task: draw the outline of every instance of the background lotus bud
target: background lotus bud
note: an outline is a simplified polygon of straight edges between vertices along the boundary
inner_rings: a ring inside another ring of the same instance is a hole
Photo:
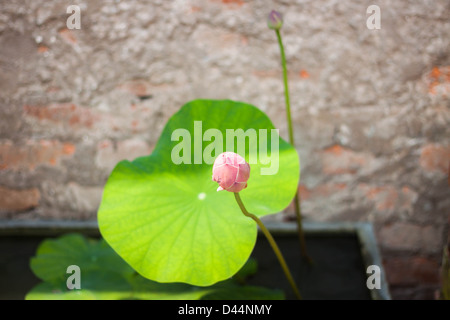
[[[249,178],[250,171],[250,167],[243,157],[233,152],[224,152],[217,157],[214,163],[213,167],[213,171],[212,180],[218,182],[219,184],[217,191],[225,190],[231,192],[239,192],[247,187],[247,181]]]
[[[278,30],[282,27],[283,23],[283,21],[282,14],[274,10],[273,10],[269,13],[267,21],[269,29]]]

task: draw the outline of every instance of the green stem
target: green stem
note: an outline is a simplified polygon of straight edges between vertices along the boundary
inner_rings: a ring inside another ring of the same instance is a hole
[[[281,35],[279,30],[275,30],[277,37],[280,49],[281,56],[281,60],[283,71],[283,75],[284,89],[286,109],[287,119],[289,134],[289,140],[290,144],[294,146],[294,139],[292,121],[291,117],[290,102],[290,98],[288,84],[288,80],[286,60],[285,56],[284,47],[282,41]]]
[[[283,75],[284,89],[286,108],[287,119],[289,135],[289,141],[292,146],[295,147],[291,114],[290,103],[290,98],[288,84],[288,77],[287,72],[286,59],[280,31],[275,29],[280,49],[282,66],[283,70]],[[300,244],[300,248],[302,256],[311,264],[312,260],[309,256],[307,252],[305,239],[303,230],[302,221],[301,209],[300,202],[300,197],[297,191],[294,199],[297,227],[298,235]]]
[[[268,230],[259,218],[253,214],[249,213],[246,209],[240,197],[239,193],[234,193],[237,202],[240,208],[244,215],[254,220],[260,228],[269,242],[274,252],[277,257],[286,277],[292,288],[297,298],[300,300],[302,299],[299,291],[296,285],[291,273],[281,252],[274,239]]]
[[[313,261],[309,255],[308,256],[306,245],[303,228],[302,223],[302,219],[300,203],[301,203],[300,197],[299,193],[296,193],[294,200],[295,209],[296,215],[297,228],[300,245],[300,248],[302,255],[311,266],[313,263]]]

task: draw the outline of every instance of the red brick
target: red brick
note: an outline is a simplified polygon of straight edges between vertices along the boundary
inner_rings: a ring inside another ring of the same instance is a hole
[[[0,211],[17,212],[27,210],[39,206],[40,194],[39,189],[35,188],[21,190],[11,189],[3,187],[0,187]]]
[[[215,2],[225,4],[227,8],[232,9],[238,9],[243,5],[245,4],[245,1],[241,0],[210,0],[211,2]]]
[[[355,174],[360,169],[364,166],[369,164],[369,162],[374,158],[370,155],[353,151],[345,148],[339,145],[335,145],[326,149],[322,153],[322,164],[323,172],[327,174]]]
[[[298,188],[299,195],[302,202],[313,201],[317,200],[322,202],[322,199],[327,198],[344,190],[348,187],[346,183],[326,183],[317,186],[311,189],[308,188],[304,185],[300,184]],[[294,202],[292,201],[289,206],[286,210],[286,212],[294,212]]]
[[[103,140],[98,143],[97,148],[96,163],[98,167],[103,168],[110,170],[114,168],[116,164],[122,160],[133,160],[138,157],[148,155],[151,153],[151,149],[145,141],[137,139],[131,139],[127,140],[121,141],[114,145],[113,141],[107,140]]]
[[[64,143],[63,146],[63,150],[62,148],[63,154],[67,155],[71,155],[74,154],[75,150],[75,146],[72,144],[68,143]]]
[[[392,300],[436,300],[436,293],[439,289],[439,285],[425,285],[415,284],[417,285],[403,286],[395,286],[393,285],[389,287]]]
[[[316,186],[315,188],[310,189],[303,185],[299,185],[298,190],[299,193],[302,200],[310,200],[316,198],[321,198],[328,197],[343,190],[348,187],[347,186],[347,185],[343,183],[327,183]]]
[[[73,31],[66,28],[64,28],[58,31],[59,34],[62,38],[63,40],[72,45],[76,44],[77,43],[77,39]]]
[[[428,91],[430,95],[435,96],[435,95],[447,97],[450,93],[450,66],[435,66],[426,76],[425,80],[428,86]]]
[[[148,128],[145,120],[148,119],[151,109],[141,104],[128,105],[131,110],[120,110],[119,112],[103,111],[91,108],[78,106],[72,103],[61,103],[63,104],[39,105],[27,105],[23,106],[24,113],[27,119],[32,123],[35,130],[43,130],[47,131],[51,125],[51,130],[55,130],[65,136],[66,134],[70,139],[73,135],[96,134],[102,134],[108,136],[114,135],[119,132],[130,133],[140,132]],[[145,92],[141,93],[136,92],[136,94],[146,94]]]
[[[67,158],[73,155],[75,151],[75,145],[68,143],[63,143],[59,141],[51,140],[29,140],[24,144],[20,145],[16,145],[10,141],[0,142],[0,170],[10,169],[11,170],[17,170],[24,169],[33,170],[40,165],[59,165],[61,158]]]
[[[55,123],[59,123],[66,126],[75,127],[81,127],[92,128],[95,122],[100,121],[100,115],[92,111],[88,108],[80,107],[71,103],[65,103],[63,104],[52,104],[47,106],[25,105],[23,108],[25,115],[31,117],[35,118],[41,121],[49,121]]]
[[[132,94],[138,97],[145,97],[153,95],[157,93],[161,93],[162,92],[170,94],[170,93],[174,88],[175,84],[164,84],[166,83],[158,84],[152,83],[145,79],[133,79],[135,80],[130,80],[120,84],[117,87],[119,90],[127,92]],[[134,104],[130,104],[130,108],[135,112],[138,108],[142,108],[142,106],[137,106]]]
[[[358,190],[362,192],[367,199],[374,204],[376,210],[382,212],[389,211],[391,212],[400,209],[404,211],[412,211],[414,204],[418,197],[418,193],[406,186],[399,188],[399,189],[395,186],[390,185],[376,186],[365,184],[359,184],[357,187]]]
[[[49,48],[47,46],[41,45],[38,47],[38,53],[44,53],[49,51]]]
[[[395,187],[391,186],[372,186],[365,184],[361,184],[357,187],[364,192],[365,196],[375,204],[375,208],[379,211],[386,211],[395,209],[396,207],[399,196],[398,192]]]
[[[427,171],[448,173],[450,164],[450,146],[446,146],[437,144],[428,144],[421,149],[421,153],[419,163],[422,168]]]
[[[300,78],[305,79],[309,78],[310,76],[308,72],[309,71],[303,70],[302,69],[299,73]]]
[[[240,33],[236,32],[230,32],[226,30],[216,27],[204,26],[199,26],[192,35],[192,39],[198,47],[202,48],[208,55],[214,58],[225,56],[229,54],[235,54],[236,50],[245,46],[248,45],[248,41],[247,37]],[[279,73],[281,76],[281,68]]]
[[[220,0],[223,2],[221,3],[227,4],[236,5],[240,6],[246,3],[242,0]]]
[[[401,189],[398,206],[401,209],[411,211],[413,210],[413,207],[418,198],[418,193],[406,186],[403,186]]]
[[[61,91],[61,87],[57,86],[49,86],[46,90],[47,93],[54,93],[59,92]]]
[[[391,285],[396,285],[439,284],[439,263],[432,259],[420,256],[414,256],[412,257],[398,257],[386,259],[383,264],[386,272],[387,281]]]
[[[139,97],[147,96],[153,93],[152,90],[154,86],[149,83],[148,81],[144,80],[130,80],[118,86],[118,88],[131,93]]]
[[[202,10],[202,8],[197,6],[191,6],[189,12],[192,13],[201,12]]]
[[[305,201],[310,199],[312,195],[312,194],[311,190],[307,188],[307,187],[303,185],[299,185],[298,190],[301,200],[303,200]]]
[[[383,247],[395,250],[423,251],[426,252],[437,252],[441,250],[440,248],[442,244],[441,229],[438,228],[431,225],[424,226],[406,222],[397,222],[397,223],[386,225],[379,231],[378,238]]]

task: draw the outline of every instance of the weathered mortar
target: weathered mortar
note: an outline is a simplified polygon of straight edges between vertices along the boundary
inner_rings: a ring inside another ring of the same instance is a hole
[[[366,9],[372,1],[266,1],[216,0],[194,1],[71,1],[81,6],[81,30],[67,30],[67,2],[42,0],[2,0],[0,5],[0,217],[8,219],[94,219],[106,178],[117,161],[151,153],[166,120],[187,101],[198,98],[231,99],[252,103],[266,112],[286,138],[286,129],[279,53],[275,35],[266,25],[266,14],[274,8],[284,13],[285,23],[282,30],[287,55],[296,143],[301,159],[302,172],[300,190],[304,215],[311,220],[344,221],[374,221],[394,297],[432,298],[436,286],[441,247],[446,239],[450,209],[449,187],[447,180],[450,158],[450,2],[443,0],[430,2],[378,0],[381,11],[381,30],[368,30]],[[293,211],[289,207],[286,213],[276,219],[290,219]],[[412,271],[406,274],[398,271],[409,266]]]

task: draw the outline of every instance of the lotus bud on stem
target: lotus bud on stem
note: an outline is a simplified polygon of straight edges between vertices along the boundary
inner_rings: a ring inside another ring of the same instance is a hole
[[[297,299],[302,299],[300,293],[284,258],[278,246],[269,231],[257,216],[247,211],[240,197],[239,192],[247,187],[247,180],[249,179],[250,171],[250,167],[243,157],[233,152],[225,152],[218,156],[215,161],[213,167],[213,181],[219,182],[219,187],[217,191],[225,190],[234,193],[235,198],[243,214],[248,217],[254,220],[267,239],[273,250],[281,266],[286,277],[292,288]]]

